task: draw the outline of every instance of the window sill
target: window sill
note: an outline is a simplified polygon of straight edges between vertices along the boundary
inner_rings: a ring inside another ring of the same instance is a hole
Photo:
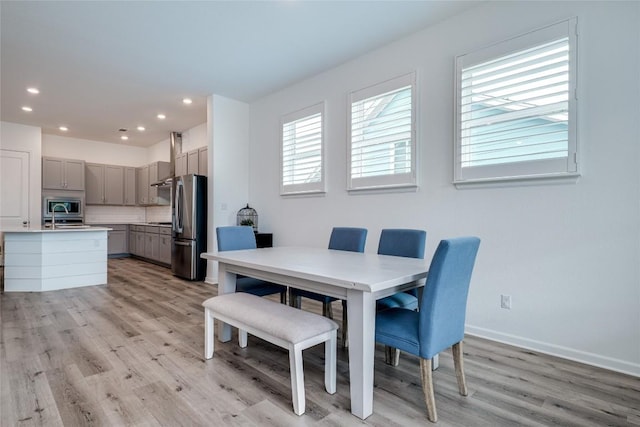
[[[535,175],[525,176],[516,176],[489,178],[474,179],[455,181],[453,183],[457,189],[476,188],[503,187],[525,186],[544,185],[569,184],[576,184],[582,174],[577,173],[565,173],[563,174]]]
[[[379,186],[375,186],[356,188],[351,188],[347,190],[349,194],[367,194],[390,193],[415,192],[418,190],[418,186],[414,184],[409,185],[401,185]]]
[[[326,195],[326,191],[322,190],[313,190],[309,191],[305,191],[293,192],[281,193],[280,196],[283,197],[287,198],[306,197],[323,197]]]

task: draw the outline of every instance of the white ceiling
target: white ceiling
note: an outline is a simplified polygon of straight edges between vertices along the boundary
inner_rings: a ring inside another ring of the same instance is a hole
[[[42,127],[43,132],[90,140],[120,143],[118,128],[128,128],[129,145],[148,146],[167,139],[170,131],[183,131],[206,121],[206,96],[214,94],[249,102],[326,70],[478,4],[471,1],[176,1],[156,2],[0,1],[1,121]],[[25,89],[30,86],[38,87],[40,94],[31,96]],[[187,106],[180,101],[185,97],[193,98],[193,105]],[[30,114],[20,110],[26,104],[34,109]],[[163,122],[155,118],[161,112],[168,116]],[[58,131],[60,125],[69,126],[69,132]],[[143,124],[147,130],[142,133],[134,129]]]

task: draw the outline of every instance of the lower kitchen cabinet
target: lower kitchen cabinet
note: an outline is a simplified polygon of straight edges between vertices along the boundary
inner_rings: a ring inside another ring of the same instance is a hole
[[[171,228],[160,228],[159,241],[159,252],[158,254],[160,262],[168,264],[171,264]]]
[[[122,257],[127,256],[130,252],[129,244],[128,243],[129,239],[128,224],[101,224],[100,227],[112,228],[107,234],[108,238],[108,244],[107,253],[110,258]]]
[[[167,266],[171,264],[171,228],[151,225],[131,224],[130,239],[134,243],[130,245],[131,254],[142,259]]]

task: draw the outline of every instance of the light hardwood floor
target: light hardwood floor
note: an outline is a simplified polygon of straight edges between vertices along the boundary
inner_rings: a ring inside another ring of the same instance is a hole
[[[109,260],[108,285],[42,293],[14,293],[1,295],[0,380],[0,421],[2,426],[98,426],[354,426],[358,425],[387,426],[433,425],[428,422],[421,389],[418,358],[402,354],[399,367],[384,365],[384,347],[376,347],[374,413],[364,422],[349,414],[348,352],[338,347],[338,393],[328,396],[323,385],[323,350],[321,346],[304,351],[307,412],[300,418],[292,412],[287,352],[251,336],[247,349],[240,349],[235,341],[217,344],[213,360],[203,360],[203,300],[216,294],[215,286],[176,279],[167,269],[131,259]],[[440,426],[481,426],[552,425],[575,426],[640,425],[640,379],[468,336],[463,347],[469,396],[459,396],[450,351],[441,355],[440,367],[433,375]],[[306,299],[303,307],[320,313],[321,305]],[[340,307],[336,302],[335,319],[341,319]]]

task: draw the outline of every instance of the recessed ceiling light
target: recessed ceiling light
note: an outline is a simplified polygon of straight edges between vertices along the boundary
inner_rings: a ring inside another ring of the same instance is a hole
[[[119,138],[122,140],[127,140],[129,139],[127,135],[123,135]]]
[[[157,118],[162,120],[166,118],[167,117],[163,114],[159,114],[158,113]]]
[[[61,126],[60,125],[59,130],[64,132],[68,131],[68,128],[65,126]]]
[[[33,111],[31,107],[25,106],[24,107],[23,105],[22,110],[26,112],[31,112]]]
[[[138,126],[137,129],[138,131],[142,131],[141,132],[146,130],[144,126]]]
[[[192,100],[189,98],[184,98],[182,101],[183,103],[187,105],[192,104]]]
[[[27,87],[27,91],[32,94],[39,94],[39,90],[37,88],[33,87],[29,87],[28,89]]]

